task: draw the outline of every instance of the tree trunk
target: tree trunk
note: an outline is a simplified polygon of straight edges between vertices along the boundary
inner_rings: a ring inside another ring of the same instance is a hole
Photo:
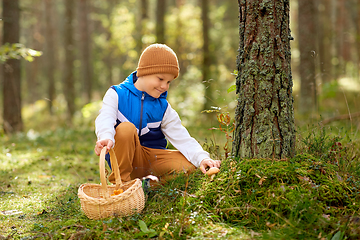
[[[332,73],[331,69],[332,69],[331,61],[332,57],[331,44],[331,38],[333,29],[331,27],[331,15],[328,13],[331,13],[331,2],[328,0],[319,0],[318,3],[319,4],[318,9],[318,22],[317,26],[318,32],[318,39],[319,59],[319,63],[320,75],[322,83],[327,83],[333,80]]]
[[[315,10],[315,4],[314,0],[298,0],[298,20],[299,24],[298,28],[299,32],[299,40],[300,62],[299,70],[300,74],[300,96],[299,109],[300,113],[305,114],[309,114],[317,109],[317,99],[315,71],[315,61],[317,51],[316,49]]]
[[[147,10],[148,8],[148,0],[141,0],[141,19],[144,20],[148,18]]]
[[[165,43],[165,25],[164,21],[166,8],[166,0],[157,0],[157,4],[156,21],[156,42],[159,43]]]
[[[236,81],[238,98],[238,103],[235,115],[236,126],[234,136],[233,153],[235,157],[258,158],[271,158],[282,159],[294,156],[295,150],[295,129],[292,90],[292,86],[290,42],[291,37],[289,26],[289,0],[267,1],[256,0],[250,1],[238,0],[239,8],[239,31],[240,39],[237,63],[238,73]]]
[[[202,19],[203,41],[203,49],[202,47],[203,52],[202,73],[202,77],[203,77],[202,81],[204,85],[205,89],[205,91],[204,96],[205,100],[203,108],[205,110],[210,110],[211,106],[211,101],[213,101],[212,93],[213,93],[211,80],[210,77],[210,72],[211,58],[209,48],[209,24],[210,22],[208,14],[209,10],[208,0],[201,0],[201,5],[202,13],[201,17]]]
[[[73,0],[65,0],[65,4],[64,33],[63,32],[64,37],[65,59],[64,66],[63,85],[63,89],[65,97],[67,102],[68,112],[68,119],[69,123],[72,123],[72,118],[75,112],[75,102],[74,73],[73,69],[74,55],[73,31],[72,23],[73,21],[73,16],[74,2]]]
[[[356,24],[355,22],[356,30],[356,39],[357,57],[357,64],[355,68],[356,69],[360,69],[360,1],[357,2],[357,7]],[[357,71],[358,77],[359,79],[359,71]]]
[[[148,13],[147,15],[148,9],[148,0],[141,0],[139,8],[140,8],[140,14],[138,14],[137,19],[137,29],[140,29],[135,33],[136,35],[136,50],[139,56],[140,56],[141,53],[143,49],[143,43],[142,39],[146,32],[146,24],[148,20]]]
[[[45,32],[46,50],[45,55],[46,59],[45,64],[46,79],[48,79],[48,105],[49,111],[52,115],[53,112],[52,108],[56,93],[55,88],[55,70],[57,65],[55,56],[56,52],[55,45],[55,36],[53,17],[53,0],[45,0]]]
[[[109,86],[113,85],[114,81],[113,71],[114,59],[114,52],[115,50],[113,44],[113,36],[111,28],[112,28],[112,13],[117,3],[115,0],[110,0],[107,5],[106,12],[107,19],[109,23],[109,25],[105,30],[106,39],[108,43],[106,51],[108,52],[104,58],[105,65],[107,69],[107,77],[109,85]]]
[[[351,27],[351,23],[352,13],[351,11],[353,7],[354,9],[354,5],[351,4],[351,0],[343,0],[341,1],[342,7],[341,6],[342,11],[343,21],[343,26],[342,35],[343,35],[341,47],[342,66],[341,70],[344,75],[347,71],[346,67],[347,63],[352,62],[352,58],[351,54],[352,48],[352,40],[353,36],[352,35],[353,33]]]
[[[83,91],[84,91],[83,95],[85,95],[86,103],[90,103],[92,96],[92,78],[91,53],[91,48],[90,43],[91,37],[89,33],[89,29],[88,22],[89,24],[88,16],[89,12],[88,11],[88,5],[87,7],[88,1],[86,0],[79,0],[80,19],[79,23],[80,33],[80,46],[81,68],[81,75],[83,87]]]
[[[21,113],[21,81],[20,60],[14,59],[10,59],[5,62],[3,66],[3,83],[4,81],[3,90],[3,102],[4,106],[3,111],[3,126],[5,133],[9,134],[10,133],[18,132],[23,130],[23,125]],[[20,17],[19,0],[2,0],[3,20],[3,43],[9,43],[11,44],[19,42],[20,25],[19,23]]]
[[[43,58],[33,58],[35,59],[31,62],[26,61],[22,63],[25,69],[25,84],[26,92],[22,96],[22,101],[24,104],[36,102],[41,96],[41,69]],[[22,30],[24,36],[29,36],[26,40],[26,46],[39,51],[43,51],[43,41],[44,41],[42,33],[42,13],[41,9],[35,8],[29,12],[38,21],[33,21],[30,25]],[[42,4],[37,0],[31,4],[38,5]]]
[[[183,19],[181,19],[181,14],[183,10],[184,12],[184,0],[177,0],[176,3],[177,14],[176,19],[176,30],[177,28],[176,35],[176,46],[173,47],[176,49],[175,52],[180,53],[184,52],[183,48],[184,48],[183,44],[184,40],[183,35],[184,34]],[[180,54],[178,57],[180,71],[179,74],[181,76],[185,74],[187,65],[185,66],[183,57]]]
[[[341,13],[342,13],[341,8],[341,4],[340,0],[331,0],[332,4],[332,27],[334,31],[332,38],[333,42],[333,52],[334,50],[333,57],[334,55],[333,64],[333,73],[334,79],[339,80],[339,78],[341,74],[341,64],[342,66],[341,52],[340,52],[343,35],[342,36],[343,27],[342,29],[343,24],[342,23],[343,19]]]
[[[173,38],[175,39],[175,43],[172,47],[173,49],[177,54],[179,66],[179,74],[180,78],[184,76],[187,70],[187,66],[188,66],[190,61],[188,60],[186,55],[184,54],[180,54],[185,52],[186,45],[186,41],[184,37],[185,33],[186,34],[183,22],[187,20],[182,19],[182,15],[185,10],[186,12],[184,5],[185,5],[184,0],[176,0],[175,3],[174,10],[172,13],[176,18],[175,25],[171,27],[177,30],[174,33]],[[187,93],[183,90],[185,89],[180,90],[179,85],[182,81],[173,81],[171,85],[170,84],[170,89],[177,89],[179,94],[180,97],[181,95],[181,100],[185,98]]]

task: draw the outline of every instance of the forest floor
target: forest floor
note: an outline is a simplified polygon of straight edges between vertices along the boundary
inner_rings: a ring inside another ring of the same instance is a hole
[[[0,150],[0,239],[208,239],[360,239],[360,168],[359,149],[360,143],[359,122],[354,119],[335,122],[327,127],[317,124],[300,127],[297,132],[297,154],[293,159],[280,160],[258,159],[223,159],[221,172],[212,180],[198,171],[188,175],[182,174],[162,187],[150,191],[143,212],[129,217],[113,217],[101,220],[89,220],[81,209],[80,201],[77,194],[79,186],[84,183],[99,183],[99,175],[98,158],[93,151],[95,136],[92,128],[86,128],[85,124],[77,128],[58,128],[40,132],[30,130],[25,133],[11,136],[0,136],[1,145]],[[224,142],[217,141],[221,150]],[[331,106],[332,100],[326,100]],[[349,96],[348,103],[353,102]],[[346,107],[338,112],[346,111]]]

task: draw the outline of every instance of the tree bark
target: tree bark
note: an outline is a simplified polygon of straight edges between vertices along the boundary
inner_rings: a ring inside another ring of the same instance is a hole
[[[166,8],[166,0],[157,0],[157,4],[156,21],[156,42],[159,43],[165,43],[165,25],[164,21]]]
[[[300,87],[300,96],[299,109],[300,113],[304,114],[308,114],[316,111],[317,107],[317,100],[315,65],[317,49],[316,48],[316,31],[315,26],[316,22],[315,13],[315,4],[314,0],[298,0],[298,20],[299,24],[298,28],[299,34],[300,67],[299,65],[300,79],[301,82]]]
[[[65,57],[64,68],[63,82],[64,84],[63,89],[65,97],[67,102],[68,114],[68,120],[71,125],[72,122],[72,118],[75,112],[75,102],[74,73],[73,69],[74,55],[73,29],[72,22],[73,24],[73,18],[74,0],[65,0],[64,33],[63,32],[64,38]]]
[[[4,106],[3,111],[3,126],[5,134],[10,134],[15,132],[19,132],[23,130],[23,124],[21,112],[21,81],[20,60],[16,59],[11,59],[6,61],[3,65],[4,69],[3,70],[3,102]],[[20,30],[20,22],[19,24],[20,17],[19,0],[2,0],[3,20],[3,43],[9,43],[11,44],[19,42]]]
[[[256,0],[248,1],[238,0],[239,8],[239,52],[237,62],[238,74],[236,80],[238,103],[235,114],[235,121],[236,125],[234,133],[233,153],[234,157],[257,158],[270,158],[281,159],[293,157],[295,152],[295,129],[293,103],[292,86],[290,41],[291,37],[289,26],[289,0],[268,1]]]

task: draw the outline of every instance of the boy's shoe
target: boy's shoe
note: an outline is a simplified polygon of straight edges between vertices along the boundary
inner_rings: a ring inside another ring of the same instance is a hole
[[[148,194],[150,191],[150,186],[151,188],[150,182],[159,182],[159,180],[156,176],[150,175],[143,177],[142,180],[142,187],[145,194]]]

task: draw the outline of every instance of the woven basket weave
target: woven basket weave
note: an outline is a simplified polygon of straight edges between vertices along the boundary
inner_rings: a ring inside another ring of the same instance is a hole
[[[131,215],[136,213],[140,213],[143,209],[145,204],[145,198],[140,179],[135,179],[125,183],[122,183],[116,157],[112,148],[110,152],[111,165],[115,175],[115,185],[107,185],[105,174],[105,160],[106,148],[103,148],[100,155],[99,163],[101,184],[95,184],[87,183],[80,186],[78,190],[78,196],[80,199],[82,209],[88,218],[93,219],[101,219],[113,216],[120,216],[122,217]],[[113,196],[114,190],[121,189],[123,189],[123,193]]]

